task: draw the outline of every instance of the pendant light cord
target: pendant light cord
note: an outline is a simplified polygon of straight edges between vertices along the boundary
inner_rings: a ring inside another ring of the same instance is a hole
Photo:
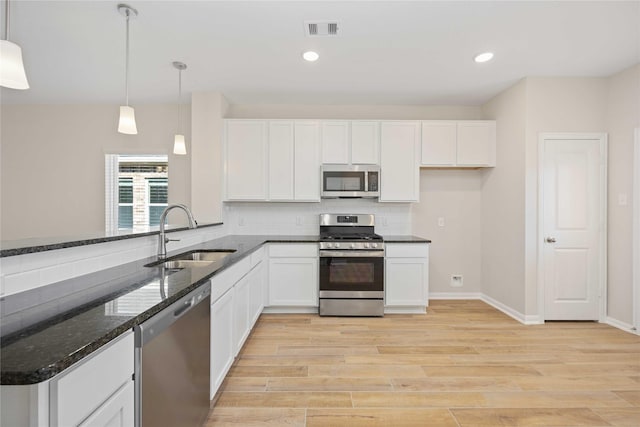
[[[5,0],[5,17],[4,36],[4,40],[8,40],[9,34],[9,0]]]
[[[125,87],[125,91],[126,105],[129,106],[128,88],[129,72],[129,26],[130,10],[126,10],[126,56]]]
[[[181,135],[182,133],[182,122],[181,101],[181,77],[182,69],[179,69],[179,86],[178,107],[178,131]]]

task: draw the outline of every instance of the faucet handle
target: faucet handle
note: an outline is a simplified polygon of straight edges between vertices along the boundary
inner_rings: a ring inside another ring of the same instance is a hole
[[[165,237],[165,243],[172,242],[176,242],[182,240],[180,239],[171,239],[167,237]]]

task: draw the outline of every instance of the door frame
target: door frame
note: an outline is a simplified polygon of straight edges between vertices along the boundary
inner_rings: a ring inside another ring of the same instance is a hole
[[[543,254],[544,248],[543,242],[544,238],[543,222],[544,214],[544,144],[546,140],[599,140],[601,158],[600,169],[600,207],[601,223],[599,235],[600,271],[598,290],[598,321],[602,322],[606,320],[607,294],[607,208],[608,203],[607,194],[608,137],[606,133],[593,133],[556,132],[552,133],[539,133],[538,140],[538,201],[537,224],[537,281],[538,287],[537,292],[539,320],[545,322],[545,291],[544,258]]]
[[[634,128],[634,146],[633,183],[633,203],[632,224],[633,239],[632,262],[633,269],[632,273],[633,281],[633,325],[636,334],[640,335],[640,263],[634,261],[640,259],[640,128]]]

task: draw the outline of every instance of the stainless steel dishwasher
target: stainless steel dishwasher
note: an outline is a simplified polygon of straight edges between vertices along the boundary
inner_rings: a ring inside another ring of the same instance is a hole
[[[210,358],[210,283],[198,288],[135,328],[135,414],[137,427],[173,427],[202,426],[208,414],[209,408]]]

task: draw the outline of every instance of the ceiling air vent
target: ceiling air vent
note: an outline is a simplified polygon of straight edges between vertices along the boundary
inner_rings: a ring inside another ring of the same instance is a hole
[[[338,22],[334,21],[305,21],[305,29],[306,35],[310,37],[323,36],[338,36]]]

